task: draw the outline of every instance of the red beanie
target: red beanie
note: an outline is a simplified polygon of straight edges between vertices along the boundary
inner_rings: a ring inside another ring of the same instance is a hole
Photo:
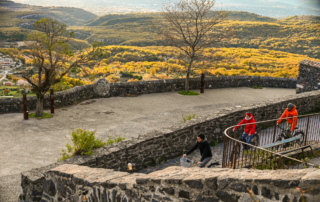
[[[252,114],[248,112],[246,112],[246,116],[247,114],[250,118],[252,115]]]

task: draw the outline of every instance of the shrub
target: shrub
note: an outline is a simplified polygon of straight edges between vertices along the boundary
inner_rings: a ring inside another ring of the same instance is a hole
[[[190,113],[188,116],[183,116],[182,114],[182,119],[184,119],[179,121],[181,122],[185,122],[194,118],[195,118],[195,114],[191,115]]]
[[[143,76],[135,74],[134,73],[133,78],[140,80],[142,80]]]
[[[217,143],[219,142],[212,141],[210,141],[210,146],[213,147],[219,144]]]
[[[93,149],[97,148],[102,147],[107,144],[101,140],[95,138],[95,132],[97,131],[89,131],[83,130],[80,128],[76,130],[72,130],[72,135],[71,139],[73,143],[72,147],[68,142],[66,146],[68,150],[62,149],[61,155],[63,156],[58,161],[62,160],[66,160],[74,155],[93,155]],[[68,140],[67,136],[66,139]]]
[[[4,91],[3,91],[6,96],[7,96],[10,91],[9,89],[4,89]]]
[[[122,74],[122,77],[127,77],[132,78],[135,76],[130,72],[121,72],[123,71],[119,72]]]

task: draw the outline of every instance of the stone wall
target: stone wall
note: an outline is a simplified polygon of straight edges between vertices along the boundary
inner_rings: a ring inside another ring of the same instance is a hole
[[[169,167],[163,170],[154,172],[147,175],[143,174],[130,174],[126,172],[119,172],[111,170],[91,168],[83,166],[69,165],[65,164],[49,171],[45,180],[42,202],[53,202],[62,201],[66,199],[71,202],[81,202],[84,194],[89,202],[124,202],[135,201],[144,202],[148,201],[157,202],[171,201],[186,202],[248,202],[252,201],[248,194],[247,187],[252,191],[256,200],[260,200],[265,202],[278,201],[284,202],[293,201],[302,201],[301,194],[296,188],[299,187],[302,191],[311,190],[304,193],[305,201],[320,201],[320,169],[286,170],[253,170],[243,169],[239,170],[215,168],[194,168]]]
[[[307,60],[304,60],[300,62],[299,69],[299,75],[297,81],[297,86],[296,91],[297,93],[301,93],[305,92],[312,91],[320,89],[320,62],[311,61]]]
[[[58,92],[54,94],[55,106],[58,107],[66,106],[79,103],[84,100],[101,97],[122,96],[129,94],[135,94],[137,95],[155,93],[177,91],[184,90],[185,83],[185,79],[173,79],[150,81],[145,81],[125,83],[105,83],[106,79],[99,79],[93,85],[78,86],[65,91]],[[208,89],[232,87],[259,86],[265,87],[288,88],[296,88],[296,79],[277,78],[265,77],[234,76],[236,77],[209,77],[205,79],[205,88]],[[5,99],[0,99],[0,113],[9,113],[22,112],[22,98],[9,98]],[[27,106],[29,111],[36,109],[36,97],[27,97],[28,101]],[[200,78],[192,78],[190,81],[190,89],[200,89]],[[44,101],[44,109],[50,109],[50,99],[49,95],[46,95]]]
[[[274,100],[263,102],[250,106],[239,106],[219,111],[210,115],[193,119],[184,123],[147,134],[141,134],[138,139],[129,138],[121,142],[106,146],[95,150],[93,156],[75,156],[65,161],[25,172],[22,173],[21,183],[24,194],[28,201],[36,200],[41,198],[43,189],[43,185],[46,173],[51,169],[63,164],[73,164],[87,166],[94,168],[105,168],[123,171],[127,169],[127,162],[133,163],[134,169],[137,170],[150,166],[155,162],[159,162],[164,158],[170,159],[181,155],[195,143],[196,137],[199,133],[204,133],[210,142],[212,140],[216,141],[222,138],[224,129],[228,127],[236,124],[243,119],[245,112],[250,111],[255,117],[255,121],[261,121],[279,118],[289,102],[295,103],[300,114],[320,109],[320,91],[314,91],[301,94],[298,94]]]

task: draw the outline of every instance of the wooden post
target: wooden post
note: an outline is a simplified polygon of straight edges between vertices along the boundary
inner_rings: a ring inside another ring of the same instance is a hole
[[[27,104],[27,97],[25,92],[23,95],[23,108],[24,120],[28,120]]]
[[[54,93],[53,89],[50,89],[50,94],[51,108],[51,114],[54,114]]]
[[[204,89],[205,81],[204,82],[205,78],[205,74],[203,72],[201,75],[201,86],[200,93],[204,93]]]

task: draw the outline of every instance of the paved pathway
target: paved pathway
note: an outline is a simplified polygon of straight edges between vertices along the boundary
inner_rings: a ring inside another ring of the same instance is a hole
[[[0,202],[7,202],[16,201],[17,197],[20,192],[20,182],[13,180],[19,178],[21,172],[35,168],[48,165],[57,161],[60,157],[61,149],[65,148],[67,141],[64,136],[70,137],[71,129],[75,129],[80,127],[89,130],[97,130],[96,136],[104,141],[108,140],[108,135],[116,135],[128,138],[136,137],[157,130],[161,130],[177,123],[182,119],[182,115],[195,114],[198,116],[205,116],[222,109],[238,106],[249,106],[256,103],[295,94],[295,89],[285,89],[269,88],[257,89],[241,87],[239,88],[206,89],[204,94],[197,96],[183,96],[175,92],[159,93],[143,95],[136,97],[117,97],[98,99],[85,101],[77,105],[56,109],[55,114],[53,118],[40,120],[35,119],[23,120],[23,113],[0,115],[0,146],[2,150],[0,158]],[[12,190],[15,194],[10,194],[11,192],[5,187],[16,187]],[[1,198],[4,194],[11,198]],[[16,175],[15,177],[7,178],[8,175]]]

